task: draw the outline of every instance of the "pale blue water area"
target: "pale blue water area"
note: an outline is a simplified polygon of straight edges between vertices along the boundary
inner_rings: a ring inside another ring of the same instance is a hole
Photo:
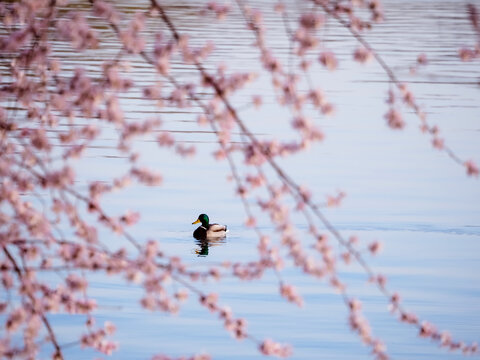
[[[311,74],[313,82],[321,86],[336,109],[334,117],[315,117],[325,130],[326,140],[301,155],[281,160],[281,164],[296,180],[312,189],[319,202],[340,189],[348,194],[341,208],[325,209],[325,214],[345,236],[357,235],[364,246],[373,240],[382,240],[384,247],[379,257],[366,257],[372,267],[386,275],[391,289],[399,292],[407,309],[451,332],[454,338],[471,342],[480,340],[480,188],[478,179],[467,178],[462,168],[430,145],[430,138],[420,133],[418,120],[412,115],[406,115],[407,127],[404,131],[391,131],[385,124],[387,77],[374,62],[364,65],[354,63],[351,55],[356,45],[345,31],[330,20],[324,30],[325,46],[335,51],[339,58],[339,70],[332,73],[321,71]],[[187,263],[200,269],[226,261],[248,261],[256,258],[257,236],[244,226],[245,215],[232,183],[226,180],[229,173],[227,163],[215,161],[210,154],[217,149],[213,133],[197,126],[195,111],[173,112],[169,109],[164,113],[143,101],[138,94],[129,94],[123,101],[125,116],[130,119],[158,116],[164,121],[163,129],[173,132],[177,140],[196,145],[197,155],[190,159],[179,158],[148,139],[137,141],[135,146],[142,155],[142,162],[164,173],[164,184],[159,187],[133,186],[105,198],[104,209],[114,214],[129,209],[142,212],[141,221],[129,231],[139,240],[156,239],[166,253],[179,256]],[[407,81],[433,123],[438,124],[448,144],[463,158],[480,162],[480,111],[479,62],[463,63],[457,57],[457,49],[464,45],[473,46],[475,38],[467,19],[463,2],[445,0],[433,1],[384,1],[387,22],[376,26],[366,37],[403,80]],[[235,315],[247,318],[249,332],[260,340],[266,337],[294,345],[293,359],[370,359],[369,351],[349,329],[346,309],[341,297],[328,285],[305,276],[291,265],[281,273],[286,282],[296,284],[306,304],[301,310],[278,296],[277,278],[269,271],[260,281],[244,282],[232,277],[196,285],[204,291],[220,293],[220,303],[231,306]],[[203,352],[211,354],[214,359],[263,359],[251,341],[235,341],[222,327],[222,322],[206,311],[192,294],[177,316],[144,311],[138,303],[143,293],[140,287],[126,284],[120,277],[92,276],[89,294],[97,299],[100,307],[96,313],[98,321],[111,320],[117,327],[115,338],[121,349],[113,355],[113,359],[145,359],[158,352],[177,356]],[[348,283],[350,291],[362,300],[374,333],[383,339],[393,359],[462,359],[459,354],[447,352],[426,340],[418,338],[415,328],[400,323],[388,312],[386,299],[367,280],[361,269],[352,265],[341,269],[340,276]],[[211,59],[212,64],[225,63],[232,69],[250,70],[258,67],[258,54],[251,46],[252,34],[243,31],[244,22],[235,11],[224,23],[205,22],[191,16],[201,1],[170,1],[167,10],[181,30],[189,33],[196,44],[214,38],[217,47]],[[265,94],[265,105],[260,112],[250,108],[240,113],[259,138],[290,137],[289,116],[275,103],[268,76],[261,76],[254,85],[234,97],[239,104],[245,104],[252,94]],[[108,180],[127,169],[127,160],[116,155],[113,129],[104,128],[98,147],[87,150],[87,157],[75,164],[81,190],[91,179]],[[198,256],[201,248],[191,236],[195,227],[191,224],[201,212],[208,213],[213,221],[228,224],[230,231],[225,241],[209,248],[207,256]],[[98,29],[105,41],[95,55],[63,53],[65,71],[84,64],[94,73],[98,70],[98,61],[114,56],[115,40],[107,27]],[[255,4],[265,10],[265,22],[274,29],[266,36],[280,55],[288,57],[288,45],[283,38],[283,24],[273,21],[272,2],[262,1]],[[82,328],[83,316],[51,315],[52,322],[63,343],[75,341]],[[150,68],[137,59],[132,61],[130,74],[138,84],[151,84],[155,79]],[[67,359],[85,359],[97,355],[73,345],[64,351]],[[421,51],[427,54],[429,65],[410,76],[409,69]],[[101,231],[102,240],[112,247],[127,246],[124,241],[106,231]],[[179,78],[188,79],[192,72],[175,65]],[[260,216],[258,220],[261,228],[269,234],[272,226]],[[130,3],[123,1],[116,4],[126,12],[132,12]],[[290,7],[302,11],[311,7],[299,1]],[[293,215],[300,231],[305,231],[306,225]],[[148,3],[137,2],[144,9]]]

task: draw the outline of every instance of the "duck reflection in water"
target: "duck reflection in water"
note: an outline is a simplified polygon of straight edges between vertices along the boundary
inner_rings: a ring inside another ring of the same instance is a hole
[[[195,250],[195,254],[196,253],[198,257],[204,257],[208,256],[209,252],[209,248],[213,246],[218,246],[222,245],[226,243],[226,237],[222,237],[224,238],[210,239],[206,239],[202,240],[198,239],[196,240],[196,244],[200,247],[196,249]]]
[[[193,236],[197,239],[197,243],[201,248],[195,251],[199,256],[207,256],[208,252],[209,246],[214,246],[219,245],[225,243],[225,239],[227,232],[227,226],[223,225],[215,224],[210,224],[208,215],[204,214],[200,214],[197,220],[192,223],[193,224],[201,223],[201,225],[194,231]]]

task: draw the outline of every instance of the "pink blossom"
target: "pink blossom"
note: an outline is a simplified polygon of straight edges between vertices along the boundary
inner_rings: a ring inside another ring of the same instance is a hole
[[[283,2],[280,1],[278,2],[274,5],[274,11],[279,13],[281,14],[285,12],[285,6]]]
[[[32,35],[28,28],[14,31],[8,36],[0,38],[0,50],[7,52],[12,52],[17,51],[27,43],[30,41]]]
[[[382,275],[383,274],[378,274],[371,280],[377,283],[380,287],[384,288],[386,284],[387,280],[386,276]]]
[[[301,69],[305,72],[307,72],[310,68],[312,65],[312,61],[306,59],[302,59],[302,60],[299,65]]]
[[[304,306],[303,305],[303,300],[299,294],[294,286],[286,284],[281,284],[280,287],[280,294],[290,302],[294,303],[300,307]]]
[[[330,207],[336,207],[340,206],[343,200],[346,196],[346,195],[343,191],[339,191],[337,195],[336,196],[328,195],[327,198],[327,206]]]
[[[368,249],[372,255],[375,255],[379,253],[379,252],[382,248],[382,243],[378,242],[380,241],[375,241],[370,244],[369,243]]]
[[[6,329],[9,332],[13,332],[17,330],[26,319],[27,318],[27,314],[24,308],[22,307],[18,307],[11,312],[7,318],[7,319],[5,323]]]
[[[227,153],[222,149],[218,149],[218,150],[213,152],[213,155],[216,160],[223,160],[227,157]]]
[[[308,96],[312,102],[315,107],[320,107],[326,103],[325,96],[322,90],[317,88],[312,90],[311,90],[308,95]]]
[[[478,33],[480,33],[480,22],[479,17],[480,19],[479,13],[476,7],[473,3],[468,3],[467,6],[467,10],[469,15],[469,19],[473,27],[477,32]]]
[[[442,139],[438,137],[435,136],[432,141],[432,143],[433,147],[437,149],[442,150],[444,149],[444,139]]]
[[[196,149],[194,145],[187,146],[181,143],[176,145],[175,150],[178,154],[184,157],[193,157],[196,153]]]
[[[144,88],[143,89],[143,95],[148,99],[152,100],[156,100],[161,101],[162,97],[161,90],[161,84],[155,84],[157,85],[148,86]]]
[[[415,101],[413,93],[405,86],[403,86],[402,89],[402,95],[403,95],[402,99],[405,103],[411,107],[414,107],[415,105]]]
[[[302,14],[299,21],[301,26],[309,30],[313,29],[317,29],[323,25],[325,21],[324,16],[320,14],[312,13],[304,13],[306,14]]]
[[[249,227],[255,227],[256,225],[256,219],[252,217],[248,217],[246,222],[246,226]]]
[[[331,286],[340,293],[344,292],[346,287],[336,276],[332,276],[334,277],[331,277],[330,282]]]
[[[338,62],[336,58],[334,53],[330,51],[325,51],[320,54],[319,59],[320,63],[324,66],[329,70],[332,71],[336,69],[338,65]]]
[[[70,166],[66,166],[62,168],[62,169],[48,173],[43,180],[43,187],[62,188],[74,184],[75,175],[74,171]]]
[[[400,318],[402,322],[404,322],[412,324],[416,324],[418,323],[418,319],[416,315],[412,313],[410,313],[402,312]]]
[[[321,106],[321,110],[322,114],[327,115],[332,115],[335,111],[335,106],[330,103],[326,103]]]
[[[391,108],[385,115],[385,117],[389,126],[393,129],[403,129],[405,125],[405,123],[401,115],[398,111],[393,108]]]
[[[118,190],[124,188],[129,185],[131,184],[131,180],[130,176],[126,175],[119,178],[114,179],[113,184],[112,190]]]
[[[248,184],[253,188],[257,188],[263,186],[265,183],[265,179],[263,175],[256,175],[258,176],[252,175],[247,175],[245,179]]]
[[[150,294],[148,294],[140,300],[141,306],[149,310],[154,311],[156,306],[155,298]]]
[[[157,354],[155,355],[150,359],[153,360],[174,360],[174,359],[166,355],[161,354]]]
[[[362,341],[366,344],[371,344],[372,342],[371,330],[367,320],[357,311],[351,311],[349,318],[349,323],[352,330],[356,332],[360,335]]]
[[[258,95],[254,95],[252,98],[252,102],[256,108],[260,108],[262,104],[263,101],[261,96]]]
[[[145,41],[140,34],[144,27],[145,17],[142,13],[137,13],[134,18],[130,23],[127,29],[120,33],[120,37],[126,50],[130,53],[137,54],[144,50],[145,45]]]
[[[318,38],[313,34],[305,28],[301,27],[295,33],[294,39],[298,42],[300,46],[297,50],[297,55],[302,56],[308,51],[313,49],[317,47],[318,43]]]
[[[476,50],[464,47],[465,48],[462,48],[458,51],[460,59],[465,62],[473,60],[474,58],[478,56],[478,54]]]
[[[95,15],[106,19],[110,22],[114,23],[115,24],[119,21],[119,17],[116,11],[112,5],[104,1],[100,0],[97,0],[93,2],[93,7],[94,13]]]
[[[108,64],[104,64],[104,71],[108,85],[110,88],[120,91],[126,91],[133,86],[133,82],[129,79],[120,77],[119,66],[110,64],[106,63]]]
[[[428,61],[427,57],[425,53],[422,53],[418,55],[417,59],[417,63],[420,65],[425,65],[429,62]]]
[[[223,20],[226,16],[230,10],[230,5],[228,4],[221,5],[214,1],[210,1],[207,5],[206,8],[207,10],[212,11],[216,14],[217,19]]]
[[[2,272],[1,278],[1,282],[2,286],[6,289],[10,289],[13,288],[14,284],[14,282],[13,278],[10,274],[6,272]]]
[[[218,303],[217,305],[218,299],[218,294],[214,293],[211,293],[207,295],[201,295],[200,298],[200,303],[204,306],[208,308],[211,312],[217,311]]]
[[[349,252],[345,252],[341,254],[341,257],[345,264],[350,264],[351,262],[351,254]]]
[[[92,299],[77,299],[76,301],[70,302],[65,305],[65,310],[70,313],[81,314],[86,314],[91,312],[97,308],[96,300]]]
[[[104,326],[105,331],[107,335],[111,335],[116,331],[116,327],[113,323],[109,321],[105,321]]]
[[[469,354],[477,354],[479,349],[478,343],[477,342],[473,342],[470,346],[466,348],[466,353]]]
[[[272,356],[272,355],[280,357],[289,357],[292,353],[291,347],[287,345],[283,345],[274,341],[270,339],[266,339],[260,344],[259,349],[261,353],[268,356]]]
[[[393,293],[390,300],[391,300],[392,304],[396,305],[395,306],[399,304],[400,300],[400,295],[397,293]]]
[[[188,292],[184,289],[180,289],[174,294],[175,298],[179,301],[186,301],[188,298]]]
[[[58,34],[62,37],[70,41],[71,41],[73,47],[78,50],[81,50],[89,48],[97,48],[98,44],[98,41],[96,33],[93,29],[91,29],[88,23],[82,14],[78,13],[74,13],[70,19],[61,19],[57,22],[57,26]]]
[[[381,341],[377,339],[376,339],[374,340],[373,341],[372,348],[372,352],[378,356],[377,358],[380,360],[387,360],[389,359],[386,353],[386,345]]]
[[[476,163],[472,160],[469,160],[463,163],[466,168],[467,174],[470,176],[474,176],[478,177],[479,175],[479,169]]]
[[[29,133],[31,142],[34,147],[39,150],[43,150],[50,151],[51,147],[50,143],[46,135],[45,129],[41,128],[39,129],[32,129],[27,133]]]
[[[436,330],[434,326],[433,325],[425,321],[421,323],[420,332],[420,336],[425,337],[432,337],[435,333],[436,335]]]
[[[438,135],[440,131],[438,127],[438,126],[435,125],[435,126],[430,127],[429,132],[434,135]]]
[[[165,132],[161,132],[157,137],[157,141],[160,146],[171,147],[175,144],[175,142],[174,138],[170,132],[166,131]]]
[[[264,66],[268,71],[273,72],[281,72],[282,68],[280,61],[276,58],[268,51],[267,51],[263,53],[262,54],[262,62]]]
[[[187,93],[185,89],[183,88],[175,88],[171,93],[169,97],[168,98],[169,102],[174,106],[181,108],[184,108],[188,106],[188,102]]]
[[[87,147],[87,145],[85,144],[79,144],[81,145],[76,145],[72,146],[64,153],[63,158],[66,159],[76,159],[80,158]]]
[[[70,291],[74,292],[87,290],[86,289],[88,285],[88,284],[85,278],[77,276],[76,274],[69,274],[67,278],[66,279],[66,283]]]
[[[350,310],[354,312],[356,311],[360,311],[362,306],[361,302],[359,300],[355,299],[351,299],[349,302],[349,306]]]
[[[163,179],[161,175],[150,170],[146,168],[132,168],[130,173],[133,176],[138,180],[144,184],[152,186],[159,185],[162,183]]]
[[[311,124],[311,120],[308,118],[300,116],[296,116],[292,121],[292,126],[294,129],[303,130],[310,128]]]
[[[190,357],[186,360],[210,360],[212,359],[210,355],[206,354],[197,354]]]
[[[83,127],[82,128],[80,132],[87,140],[92,140],[96,138],[100,133],[100,129],[97,126],[90,124]]]
[[[444,346],[450,346],[452,342],[452,338],[449,332],[445,331],[441,333],[440,336],[441,345]]]
[[[165,75],[169,74],[170,66],[170,60],[173,52],[177,49],[177,45],[173,41],[164,42],[164,38],[162,34],[156,34],[153,54],[155,59],[155,64],[160,74]]]
[[[97,347],[97,348],[99,351],[107,355],[112,355],[113,351],[117,350],[118,349],[118,345],[116,342],[110,341],[103,339],[103,341],[102,339]]]
[[[372,55],[371,51],[363,47],[358,47],[354,52],[353,56],[355,61],[362,63],[365,63],[371,60],[372,56]]]
[[[119,220],[123,223],[128,226],[135,225],[133,224],[137,223],[140,218],[140,214],[141,213],[128,211],[125,215],[121,216]]]
[[[197,118],[197,122],[200,126],[204,126],[208,125],[209,122],[207,116],[204,114],[200,114]]]
[[[0,313],[4,313],[7,308],[8,304],[4,302],[0,302]]]

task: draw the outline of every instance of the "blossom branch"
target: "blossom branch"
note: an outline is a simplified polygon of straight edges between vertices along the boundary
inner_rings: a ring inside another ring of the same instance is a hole
[[[224,91],[214,79],[205,69],[199,61],[194,61],[195,66],[206,83],[211,85],[214,90],[217,97],[221,99],[226,108],[241,130],[250,140],[253,146],[264,155],[266,160],[271,166],[282,180],[299,196],[304,199],[305,203],[325,227],[337,240],[341,245],[347,249],[362,267],[377,286],[381,292],[390,301],[396,299],[395,304],[401,315],[402,320],[406,318],[408,313],[399,306],[398,301],[387,289],[385,286],[385,277],[376,275],[367,264],[361,255],[340,233],[321,212],[317,205],[312,202],[304,193],[299,185],[285,173],[283,169],[278,165],[270,154],[266,152],[255,137],[245,125],[238,115],[236,111],[227,98]],[[152,5],[159,11],[160,15],[167,25],[178,42],[181,37],[177,30],[164,11],[162,6],[158,4],[155,0],[152,0]],[[461,348],[465,352],[477,352],[475,344],[471,346],[458,342],[455,343],[450,341],[446,345],[453,349]],[[437,331],[424,332],[424,325],[419,323],[418,321],[409,321],[418,327],[421,334],[428,333],[429,338],[440,341],[441,337]],[[258,26],[252,26],[251,29],[258,34]]]
[[[43,311],[39,311],[38,307],[36,305],[36,300],[34,296],[28,289],[26,286],[26,291],[32,305],[32,311],[39,315],[49,335],[50,340],[55,348],[55,354],[53,355],[53,359],[58,360],[64,360],[63,354],[61,348],[58,343],[56,336],[50,323]],[[20,282],[23,283],[24,279],[22,272],[17,264],[15,259],[4,244],[2,244],[3,251],[13,266],[16,273]]]
[[[353,37],[365,48],[368,53],[372,55],[384,71],[390,80],[401,93],[404,101],[414,112],[421,122],[421,130],[427,132],[433,137],[433,144],[437,149],[442,150],[453,160],[458,164],[464,166],[468,175],[475,176],[479,176],[479,171],[477,165],[471,161],[466,161],[461,159],[452,148],[448,147],[443,140],[438,138],[438,128],[428,124],[425,114],[415,100],[413,95],[404,83],[400,81],[392,69],[387,64],[377,51],[372,48],[369,43],[352,24],[341,17],[337,10],[331,8],[326,0],[311,0],[314,4],[319,6],[323,9],[325,13],[329,15],[350,32]],[[390,122],[395,113],[390,111],[386,117]]]

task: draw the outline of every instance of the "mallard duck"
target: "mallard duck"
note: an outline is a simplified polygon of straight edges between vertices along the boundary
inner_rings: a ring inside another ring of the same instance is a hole
[[[217,238],[226,236],[227,226],[223,225],[215,224],[210,224],[208,215],[204,214],[200,214],[197,220],[192,223],[193,224],[201,223],[202,225],[200,226],[194,231],[193,236],[197,239]]]

